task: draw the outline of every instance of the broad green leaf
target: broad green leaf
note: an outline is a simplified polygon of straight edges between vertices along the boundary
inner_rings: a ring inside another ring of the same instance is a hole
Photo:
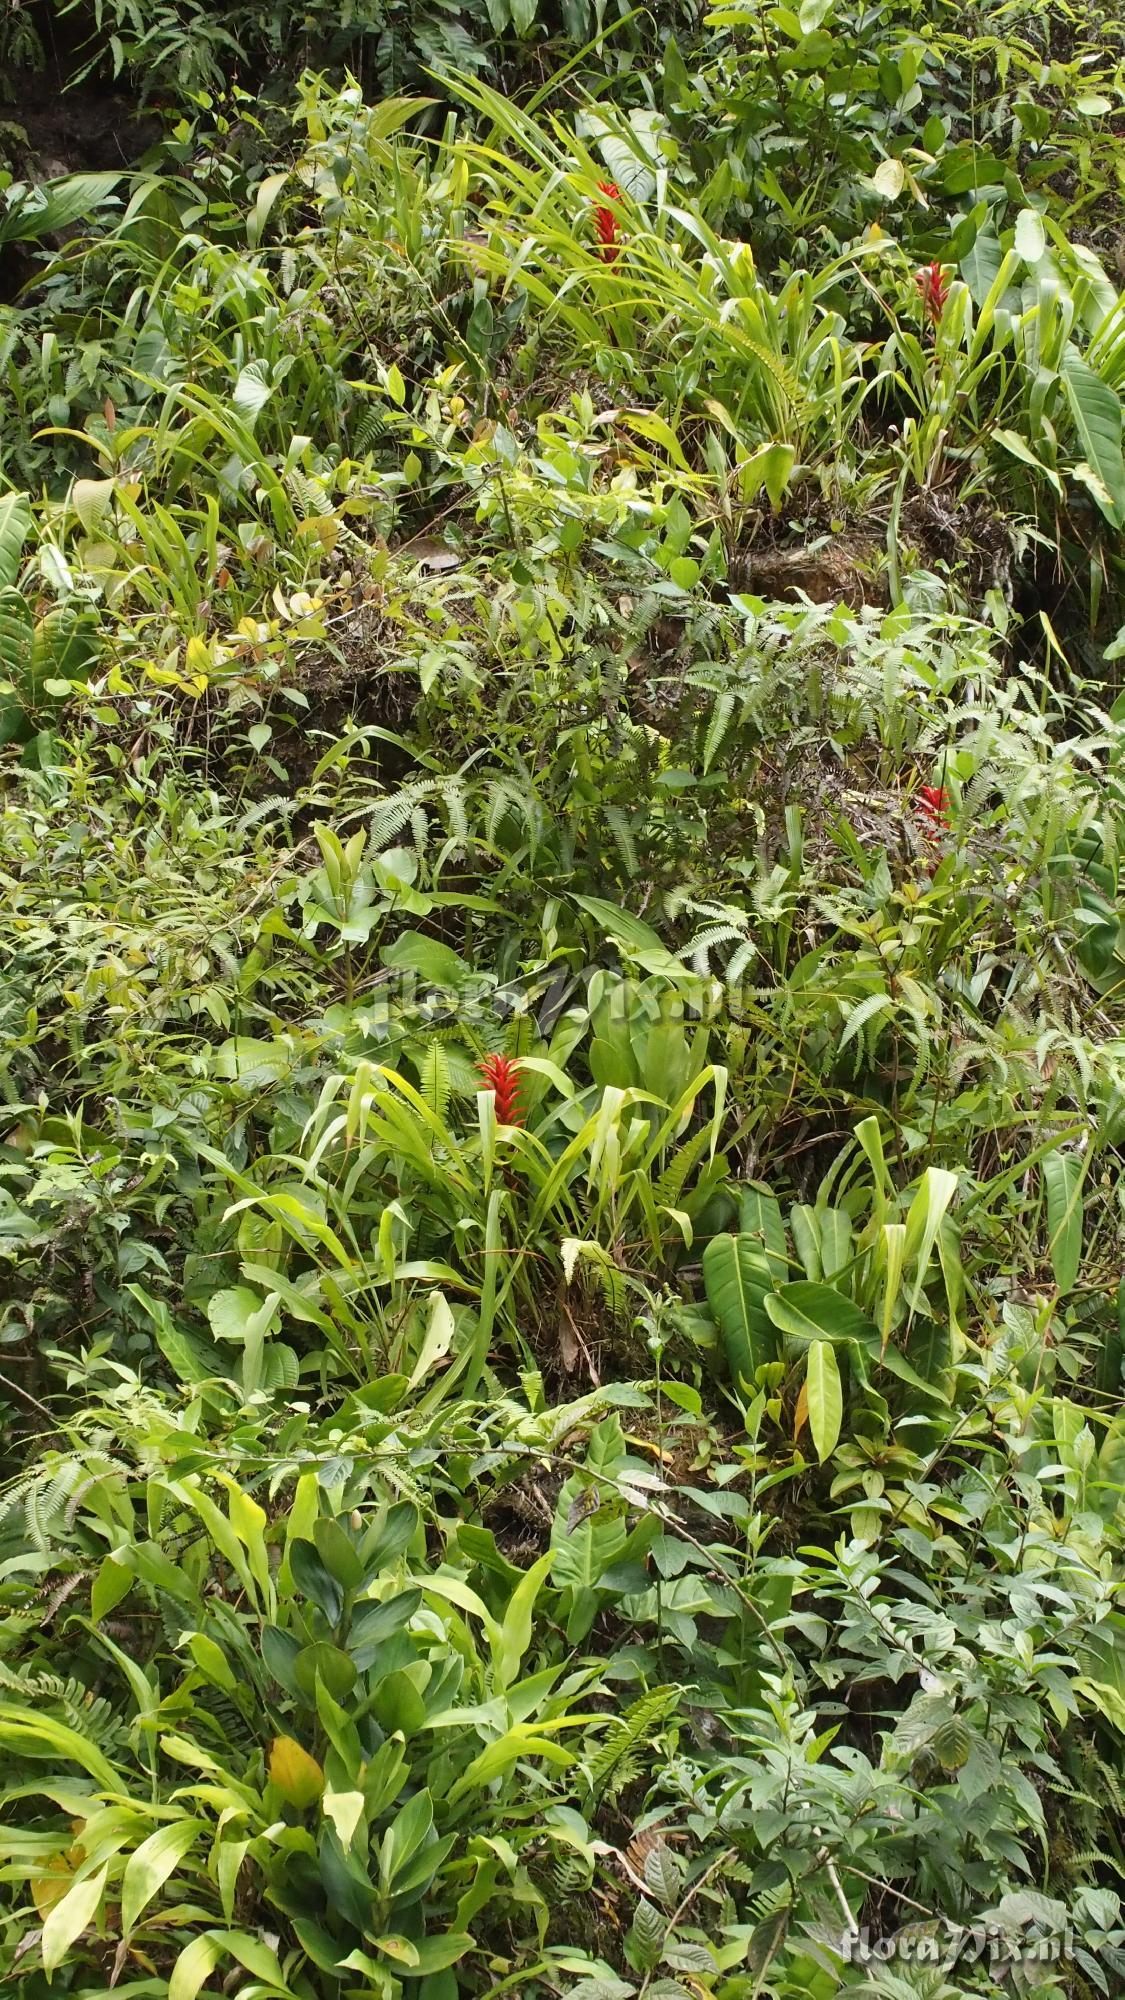
[[[482,1751],[455,1782],[448,1796],[452,1800],[510,1770],[520,1759],[533,1757],[542,1758],[559,1768],[564,1768],[573,1761],[573,1753],[541,1732],[546,1726],[563,1727],[562,1722],[551,1725],[522,1724],[512,1728]]]
[[[925,1170],[907,1216],[906,1225],[905,1254],[907,1261],[915,1263],[915,1281],[909,1304],[911,1315],[917,1310],[930,1261],[944,1218],[957,1192],[958,1176],[943,1169],[930,1167]]]
[[[111,196],[122,177],[120,173],[87,172],[41,183],[33,192],[0,211],[0,243],[37,240],[86,219]]]
[[[230,1523],[241,1544],[246,1548],[251,1570],[264,1598],[268,1598],[271,1588],[270,1568],[265,1536],[268,1520],[266,1510],[229,1475],[220,1475],[222,1484],[228,1492],[228,1512]]]
[[[457,1329],[453,1312],[442,1292],[436,1289],[432,1295],[426,1332],[409,1380],[409,1388],[416,1388],[435,1365],[447,1355],[454,1343]],[[494,1102],[491,1093],[480,1093],[488,1098],[490,1105]]]
[[[218,1941],[223,1949],[233,1957],[258,1980],[263,1982],[282,1994],[289,1995],[292,1991],[285,1982],[276,1952],[260,1938],[241,1931],[231,1930],[218,1934]]]
[[[207,1304],[207,1317],[215,1338],[241,1342],[247,1338],[247,1329],[261,1309],[263,1301],[257,1293],[245,1286],[237,1286],[214,1293]]]
[[[299,1691],[309,1700],[316,1698],[318,1683],[335,1699],[344,1700],[355,1685],[358,1670],[356,1663],[349,1653],[328,1641],[316,1641],[300,1649],[293,1664],[293,1676]]]
[[[1003,254],[999,238],[990,225],[978,229],[972,244],[961,259],[960,269],[975,304],[979,307],[984,306],[1002,266]]]
[[[798,1260],[808,1280],[818,1281],[822,1276],[820,1229],[817,1212],[813,1205],[804,1203],[795,1203],[790,1212],[790,1225]]]
[[[1104,491],[1105,499],[1098,499],[1102,511],[1114,525],[1120,527],[1125,519],[1125,461],[1122,450],[1122,409],[1118,392],[1097,374],[1073,346],[1067,346],[1063,356],[1061,370],[1063,383],[1085,458]]]
[[[344,1591],[353,1592],[363,1584],[365,1570],[364,1563],[357,1549],[342,1525],[337,1521],[326,1517],[317,1520],[313,1529],[315,1548],[328,1571]]]
[[[787,490],[796,460],[796,447],[789,443],[778,440],[769,444],[762,453],[761,464],[764,487],[775,513],[779,510]]]
[[[766,1189],[749,1184],[739,1191],[739,1233],[760,1242],[764,1248],[774,1284],[785,1283],[789,1269],[785,1230],[781,1207],[775,1196]]]
[[[835,1352],[830,1341],[817,1339],[808,1348],[805,1384],[809,1425],[819,1460],[822,1464],[831,1454],[839,1438],[843,1412],[842,1385]]]
[[[115,1793],[120,1784],[113,1767],[91,1741],[71,1727],[44,1714],[33,1714],[24,1705],[17,1703],[0,1703],[0,1746],[22,1755],[42,1756],[46,1750],[82,1767],[94,1780],[99,1789],[107,1793]]]
[[[235,1570],[252,1602],[257,1601],[257,1585],[243,1546],[230,1522],[208,1493],[202,1490],[193,1474],[181,1480],[168,1482],[168,1490],[199,1516],[216,1547]]]
[[[422,1788],[402,1807],[383,1835],[380,1845],[380,1877],[385,1888],[390,1889],[416,1852],[426,1840],[433,1825],[433,1803],[429,1790]]]
[[[229,1692],[233,1690],[240,1684],[220,1646],[208,1634],[196,1632],[189,1635],[187,1639],[188,1651],[199,1670],[212,1684]]]
[[[709,1243],[703,1257],[703,1277],[708,1302],[720,1328],[731,1376],[737,1393],[742,1394],[753,1385],[759,1367],[775,1358],[776,1348],[764,1302],[775,1281],[764,1247],[753,1237],[721,1233]]]
[[[882,1225],[877,1241],[877,1252],[883,1275],[883,1294],[881,1324],[881,1337],[883,1349],[887,1348],[893,1328],[906,1254],[907,1225],[899,1222],[889,1222]]]
[[[575,893],[571,899],[596,921],[605,934],[649,972],[660,973],[679,982],[693,979],[688,967],[666,947],[656,932],[641,919],[602,898]]]
[[[285,1982],[276,1953],[260,1940],[242,1931],[205,1931],[192,1939],[175,1963],[168,1983],[167,2000],[194,2000],[217,1965],[227,1956],[237,1959],[255,1978],[264,1982],[273,1992],[288,1996],[292,1990]]]
[[[508,1604],[500,1631],[500,1642],[494,1658],[495,1685],[501,1690],[511,1687],[531,1640],[534,1609],[540,1590],[553,1562],[553,1555],[549,1550],[528,1569],[513,1592]]]
[[[133,1586],[134,1572],[131,1551],[113,1551],[103,1559],[91,1589],[91,1621],[96,1624],[119,1604]]]
[[[113,500],[115,483],[112,478],[98,480],[86,478],[76,480],[71,490],[71,502],[87,535],[95,535],[106,517]]]
[[[1061,499],[1064,491],[1063,483],[1056,470],[1043,462],[1032,450],[1025,439],[1019,433],[1007,428],[997,428],[991,432],[992,441],[1000,446],[1012,456],[1032,469],[1049,483]]]
[[[456,992],[465,980],[472,977],[472,970],[466,961],[448,945],[414,930],[403,930],[380,954],[383,963],[390,967],[416,973],[422,981],[435,987]]]
[[[765,1299],[765,1309],[774,1327],[802,1346],[817,1340],[841,1341],[855,1340],[870,1353],[877,1355],[880,1343],[878,1331],[872,1321],[843,1294],[824,1284],[799,1281],[779,1288]]]
[[[820,1270],[825,1280],[833,1280],[851,1263],[853,1252],[853,1234],[850,1217],[845,1209],[833,1206],[819,1206],[812,1212],[818,1233]]]
[[[1048,1249],[1055,1281],[1061,1296],[1068,1294],[1073,1288],[1078,1276],[1082,1255],[1084,1220],[1083,1184],[1085,1175],[1085,1161],[1073,1153],[1053,1152],[1043,1161],[1042,1172],[1045,1187],[1049,1238]]]
[[[473,1936],[463,1932],[449,1932],[424,1939],[416,1946],[417,1956],[416,1972],[427,1977],[427,1982],[434,1980],[447,1968],[458,1962],[475,1944]],[[428,1983],[421,1990],[423,2000],[431,2000],[436,1988]],[[456,1995],[456,1984],[450,1991]]]
[[[1091,1703],[1120,1734],[1125,1738],[1125,1697],[1119,1689],[1111,1684],[1097,1681],[1081,1676],[1071,1682],[1072,1690]]]
[[[401,1590],[397,1594],[377,1604],[371,1600],[356,1605],[348,1633],[348,1653],[361,1675],[376,1663],[383,1646],[410,1621],[422,1599],[421,1590]]]
[[[930,1746],[941,1765],[948,1771],[957,1770],[966,1763],[972,1749],[973,1737],[972,1730],[961,1716],[955,1715],[939,1723],[930,1740]]]
[[[613,413],[616,424],[628,430],[634,431],[649,441],[659,444],[676,466],[686,472],[690,469],[678,437],[667,420],[656,412],[631,409],[622,409]]]
[[[251,427],[262,409],[273,394],[273,388],[266,378],[266,364],[255,360],[241,370],[234,386],[232,400],[234,409],[247,420]]]
[[[32,526],[32,511],[28,496],[23,493],[12,492],[0,495],[0,590],[16,586],[24,545]],[[5,670],[8,663],[4,661]]]
[[[186,1855],[200,1834],[206,1831],[204,1823],[196,1818],[164,1825],[147,1837],[131,1854],[125,1868],[121,1893],[121,1916],[123,1933],[127,1934],[133,1929],[139,1916]]]

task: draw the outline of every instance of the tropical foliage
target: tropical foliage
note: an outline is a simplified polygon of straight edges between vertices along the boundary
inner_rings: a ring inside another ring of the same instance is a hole
[[[309,5],[295,47],[283,7],[100,0],[70,22],[74,89],[124,85],[158,111],[142,158],[45,178],[13,104],[0,200],[0,1086],[0,1750],[0,1978],[23,1999],[693,2000],[1114,1994],[1125,1980],[1125,1310],[1121,1168],[1125,1131],[1125,456],[1125,33],[1115,11],[911,0],[663,11]],[[0,10],[10,61],[33,73],[52,14]]]

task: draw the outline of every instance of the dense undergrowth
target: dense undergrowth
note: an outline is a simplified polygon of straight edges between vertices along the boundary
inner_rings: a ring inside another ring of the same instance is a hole
[[[454,14],[308,10],[299,57],[354,59],[360,78],[285,71],[284,9],[100,2],[74,62],[165,94],[164,137],[130,167],[39,184],[12,104],[0,214],[1,1390],[5,1482],[0,1519],[0,1982],[12,1993],[313,2000],[759,2000],[1114,1994],[1125,1978],[1123,1359],[1125,621],[1125,35],[1113,11],[892,0],[868,7],[723,5],[706,19],[631,17],[592,50],[584,7]],[[34,71],[54,17],[7,10],[8,56]],[[387,50],[388,22],[409,41],[408,96]]]

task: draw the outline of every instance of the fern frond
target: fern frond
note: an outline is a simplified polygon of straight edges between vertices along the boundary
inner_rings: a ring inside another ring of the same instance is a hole
[[[420,1090],[428,1106],[440,1122],[445,1122],[451,1091],[451,1076],[449,1058],[441,1042],[435,1039],[429,1043],[419,1067]]]
[[[592,1793],[601,1794],[622,1762],[663,1724],[682,1699],[684,1689],[668,1684],[655,1687],[632,1704],[605,1738],[587,1767],[587,1776]]]
[[[683,1190],[689,1175],[707,1150],[710,1143],[709,1127],[702,1127],[680,1146],[653,1187],[653,1200],[657,1207],[680,1207]]]

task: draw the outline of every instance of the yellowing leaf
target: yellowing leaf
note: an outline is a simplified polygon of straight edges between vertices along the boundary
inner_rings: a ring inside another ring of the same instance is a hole
[[[58,1854],[48,1862],[45,1874],[32,1878],[29,1886],[35,1907],[41,1919],[45,1919],[50,1912],[65,1897],[73,1877],[73,1872],[63,1856]]]
[[[108,1862],[93,1875],[74,1883],[48,1913],[44,1921],[41,1947],[45,1971],[51,1973],[61,1965],[75,1941],[92,1921],[100,1903],[108,1872]]]
[[[337,1792],[330,1789],[325,1791],[323,1798],[323,1811],[334,1827],[343,1847],[347,1850],[364,1815],[365,1801],[363,1793],[356,1791]]]
[[[894,158],[889,158],[880,163],[873,177],[873,186],[884,199],[895,200],[901,192],[905,183],[905,170],[901,161]]]
[[[324,1789],[325,1779],[320,1765],[294,1738],[284,1736],[274,1739],[270,1754],[269,1776],[287,1802],[299,1810],[305,1810],[319,1799]]]
[[[187,640],[184,663],[185,673],[189,676],[203,676],[205,686],[212,664],[211,653],[207,641],[197,634]]]

